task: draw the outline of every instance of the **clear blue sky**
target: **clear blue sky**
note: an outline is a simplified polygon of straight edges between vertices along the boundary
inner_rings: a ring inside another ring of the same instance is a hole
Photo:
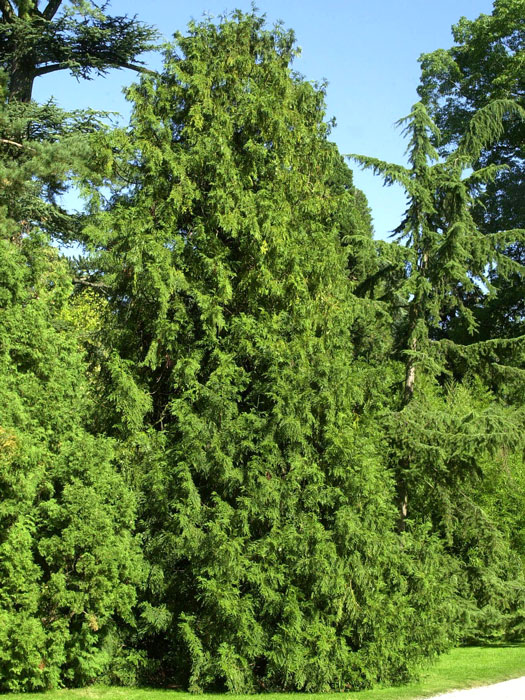
[[[481,13],[491,14],[492,0],[294,0],[260,0],[256,6],[267,15],[268,21],[283,20],[286,27],[294,29],[302,54],[294,66],[309,80],[328,80],[327,117],[336,117],[337,125],[332,135],[342,153],[361,153],[396,162],[404,162],[405,145],[398,130],[393,126],[396,120],[406,115],[417,98],[416,88],[419,80],[418,56],[422,53],[452,45],[451,27],[462,15],[474,20]],[[136,80],[136,74],[129,71],[112,71],[108,77],[78,83],[64,73],[54,73],[39,79],[36,84],[34,98],[40,101],[54,95],[58,103],[66,108],[83,107],[118,111],[127,118],[129,107],[121,95],[122,87]],[[190,3],[174,0],[112,0],[109,11],[113,14],[137,15],[139,19],[158,27],[165,38],[169,39],[176,30],[184,31],[190,18],[199,19],[205,13],[216,16],[235,8],[250,11],[250,0],[194,0]],[[384,238],[398,223],[404,208],[404,196],[398,188],[384,188],[379,179],[354,167],[356,184],[366,193],[372,210],[376,236]],[[160,67],[159,57],[150,56],[147,62],[153,67]]]

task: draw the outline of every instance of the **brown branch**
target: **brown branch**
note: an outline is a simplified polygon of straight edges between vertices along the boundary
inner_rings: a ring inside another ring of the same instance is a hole
[[[124,68],[136,71],[137,72],[156,76],[160,75],[155,71],[151,70],[143,66],[124,62],[113,65],[109,64],[100,69],[94,66],[89,66],[95,70],[105,70],[113,68]],[[33,75],[36,77],[52,72],[65,69],[70,69],[71,65],[67,63],[56,63],[36,68]]]
[[[15,146],[19,148],[27,148],[30,150],[35,151],[35,149],[31,147],[14,141],[9,139],[1,138],[0,137],[0,142],[3,143]]]
[[[53,19],[53,18],[60,7],[62,3],[62,0],[50,0],[46,8],[42,13],[42,15],[45,19],[49,20]]]
[[[0,142],[16,146],[20,148],[24,148],[23,144],[7,139],[3,138],[0,138]]]

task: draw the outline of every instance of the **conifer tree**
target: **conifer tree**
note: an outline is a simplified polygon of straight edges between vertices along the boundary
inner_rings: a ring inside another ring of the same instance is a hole
[[[453,581],[441,578],[443,564],[436,541],[422,534],[397,536],[391,482],[380,461],[377,426],[361,414],[367,365],[353,362],[351,331],[356,316],[364,314],[360,299],[352,296],[347,267],[353,246],[342,244],[340,227],[348,213],[348,189],[340,186],[340,160],[327,138],[322,91],[292,72],[293,36],[278,27],[268,30],[259,16],[236,13],[231,19],[193,25],[167,53],[164,75],[143,81],[128,92],[135,104],[128,144],[122,135],[118,170],[129,185],[90,229],[93,279],[107,286],[111,310],[108,343],[116,351],[101,360],[101,388],[108,426],[128,447],[130,469],[142,493],[141,529],[149,565],[148,588],[142,604],[142,644],[147,648],[157,679],[186,683],[193,690],[225,687],[233,693],[272,688],[316,690],[358,688],[409,677],[424,658],[446,647],[452,635]]]
[[[473,20],[463,17],[452,29],[455,44],[448,50],[439,50],[423,55],[420,60],[422,71],[419,92],[441,131],[441,148],[445,151],[453,150],[461,138],[465,125],[476,111],[499,99],[510,99],[525,107],[525,82],[523,74],[523,62],[525,55],[525,0],[494,0],[492,14],[483,14]],[[473,212],[481,229],[488,232],[525,227],[525,192],[523,163],[524,159],[525,123],[509,114],[505,120],[505,128],[496,140],[486,144],[478,156],[478,168],[493,164],[504,165],[482,193],[480,199],[483,206],[477,206]]]
[[[51,230],[57,210],[49,199],[69,169],[67,119],[63,117],[64,143],[59,136],[60,129],[50,127],[46,138],[30,138],[38,107],[15,105],[2,105],[0,116],[4,136],[0,142],[0,180],[2,184],[0,215],[0,687],[1,691],[29,690],[87,683],[113,664],[112,658],[121,655],[118,626],[131,623],[136,584],[140,577],[140,559],[132,536],[135,500],[116,469],[116,448],[113,442],[92,433],[90,420],[96,408],[79,333],[72,319],[71,298],[73,289],[69,264],[58,254],[39,224]],[[58,109],[43,106],[38,113],[57,125]],[[38,128],[45,129],[47,120],[41,119]],[[126,670],[126,661],[114,663]]]
[[[418,90],[441,132],[440,150],[445,153],[453,150],[461,137],[464,127],[474,112],[496,99],[512,99],[525,108],[525,83],[523,66],[525,57],[525,0],[495,0],[491,14],[483,14],[471,21],[464,17],[453,27],[454,44],[449,50],[438,50],[421,57],[421,83]],[[472,213],[481,231],[491,233],[512,228],[525,228],[525,122],[508,114],[505,119],[505,128],[495,141],[486,144],[477,157],[476,169],[493,165],[502,166],[491,181],[486,182],[480,190]],[[479,340],[523,334],[525,288],[522,275],[518,270],[508,279],[499,277],[495,270],[490,281],[499,289],[498,295],[486,301],[482,308],[473,306],[479,326],[476,336]],[[523,243],[518,242],[509,247],[509,254],[523,266],[525,260]]]
[[[513,101],[495,101],[475,114],[454,152],[441,161],[434,146],[440,134],[421,102],[403,122],[409,137],[409,168],[355,155],[355,159],[383,176],[386,183],[399,182],[406,190],[409,199],[405,217],[396,231],[406,244],[405,318],[397,329],[398,356],[404,361],[404,380],[397,411],[389,417],[390,458],[397,486],[401,529],[409,522],[430,521],[460,565],[463,578],[461,592],[471,613],[464,621],[465,634],[471,639],[516,633],[524,609],[525,595],[522,549],[514,550],[508,537],[499,528],[498,519],[485,516],[479,502],[484,474],[490,473],[508,449],[522,449],[522,413],[509,402],[509,382],[503,392],[490,381],[491,373],[505,371],[500,365],[510,362],[506,369],[522,389],[522,339],[499,339],[491,343],[471,342],[467,345],[456,343],[447,331],[456,323],[472,334],[477,330],[471,299],[484,300],[491,291],[490,274],[495,268],[502,279],[520,268],[506,253],[509,244],[522,240],[525,232],[519,229],[488,235],[480,231],[473,217],[474,199],[479,183],[496,175],[493,167],[462,176],[465,169],[473,167],[483,149],[502,134],[505,113],[523,114]],[[480,577],[487,585],[478,587]]]
[[[105,11],[108,3],[104,3],[102,8],[90,0],[50,0],[42,4],[37,0],[0,0],[0,67],[7,72],[9,98],[24,102],[30,102],[34,81],[37,77],[61,70],[69,70],[75,77],[88,78],[93,74],[104,74],[109,68],[128,68],[139,72],[147,70],[136,57],[151,48],[156,32],[136,19],[125,16],[109,16]]]

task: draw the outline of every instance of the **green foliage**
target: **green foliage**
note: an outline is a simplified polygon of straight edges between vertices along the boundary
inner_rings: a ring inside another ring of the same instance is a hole
[[[59,141],[59,132],[69,133],[67,124],[45,132],[48,121],[39,125],[46,136],[2,144],[1,177],[6,181],[0,213],[0,469],[0,687],[4,690],[28,690],[89,682],[112,661],[104,651],[104,640],[115,633],[116,620],[129,624],[141,565],[133,535],[135,504],[131,494],[115,467],[115,446],[110,440],[92,435],[89,429],[96,406],[86,374],[87,365],[80,335],[68,318],[73,290],[69,265],[59,255],[36,225],[54,215],[53,193],[62,186],[59,177],[68,167],[65,144]],[[9,109],[13,129],[32,123],[37,109],[31,105],[24,116],[18,106]],[[39,113],[55,118],[58,111],[46,106]],[[7,122],[7,113],[2,114],[2,124]],[[38,196],[47,193],[47,203]]]
[[[520,638],[523,633],[523,614],[525,598],[525,580],[523,566],[522,516],[523,510],[522,413],[502,405],[480,385],[450,385],[443,390],[437,386],[420,387],[417,396],[400,412],[391,416],[390,462],[403,466],[402,477],[409,494],[409,517],[416,522],[429,522],[444,544],[445,550],[456,563],[458,590],[463,600],[459,609],[463,640],[473,642]]]
[[[422,103],[417,103],[405,121],[410,169],[360,156],[355,159],[383,175],[387,184],[398,182],[406,188],[409,205],[397,232],[406,243],[406,281],[399,289],[405,293],[404,314],[396,325],[398,354],[405,366],[405,381],[398,405],[386,418],[386,429],[389,440],[389,461],[397,483],[401,530],[414,523],[430,523],[451,559],[451,567],[458,566],[458,591],[463,598],[461,627],[465,638],[481,640],[522,634],[525,577],[522,546],[515,547],[509,532],[493,509],[487,514],[482,506],[485,480],[494,487],[493,466],[501,454],[510,450],[523,451],[523,411],[509,405],[513,384],[523,388],[519,340],[511,345],[504,339],[493,342],[489,349],[470,340],[468,347],[458,345],[454,327],[460,326],[466,334],[474,335],[478,324],[470,302],[497,291],[490,286],[490,270],[497,269],[502,280],[521,268],[513,259],[505,255],[507,243],[523,239],[523,230],[513,230],[491,235],[481,233],[472,214],[477,184],[487,175],[486,169],[462,177],[463,169],[475,165],[481,150],[501,135],[504,116],[513,111],[521,117],[523,111],[511,101],[494,101],[476,113],[466,127],[456,149],[441,161],[433,144],[440,135]],[[495,396],[487,392],[482,382],[491,376],[486,366],[499,373]],[[447,385],[451,376],[463,381],[463,385]],[[508,382],[503,390],[502,373]],[[518,474],[523,463],[517,459]]]
[[[498,99],[511,99],[524,107],[523,63],[525,51],[523,21],[525,6],[523,0],[495,0],[492,15],[482,15],[472,22],[463,17],[453,28],[455,45],[447,51],[441,50],[421,56],[422,76],[419,91],[425,102],[429,105],[443,135],[443,145],[449,148],[461,137],[465,124],[475,111]],[[523,194],[523,159],[524,123],[510,117],[505,120],[505,133],[497,142],[487,146],[480,155],[480,165],[499,164],[508,168],[500,171],[495,181],[489,185],[482,198],[483,207],[478,207],[479,220],[488,231],[524,227]]]
[[[100,390],[115,407],[107,416],[107,427],[127,445],[130,471],[143,494],[140,526],[150,568],[138,635],[151,658],[152,678],[187,684],[194,690],[225,687],[234,693],[266,688],[318,690],[368,687],[376,681],[395,682],[412,676],[424,658],[446,648],[453,636],[453,579],[440,583],[443,561],[436,540],[424,532],[396,535],[391,482],[380,458],[380,432],[372,417],[358,417],[376,378],[364,362],[354,364],[351,331],[355,323],[376,324],[373,304],[352,295],[349,275],[361,279],[375,252],[371,242],[365,255],[361,244],[370,235],[369,216],[327,134],[322,91],[292,72],[293,36],[281,29],[267,30],[258,16],[236,13],[232,19],[193,25],[167,53],[164,75],[143,81],[128,93],[135,103],[129,142],[116,166],[133,184],[88,231],[97,254],[92,263],[101,284],[110,285],[111,319],[107,343],[119,353],[102,361]],[[441,599],[439,612],[430,601]]]
[[[501,313],[511,280],[520,279],[524,229],[513,224],[493,230],[478,214],[503,176],[492,144],[510,140],[508,126],[521,128],[523,111],[514,94],[520,50],[515,1],[497,2],[493,17],[457,25],[458,48],[424,58],[425,97],[401,123],[408,138],[408,168],[359,155],[358,161],[406,189],[409,204],[394,243],[374,242],[368,205],[333,143],[324,116],[324,89],[293,72],[294,36],[279,26],[269,29],[255,12],[194,24],[166,50],[163,74],[149,74],[127,92],[134,108],[129,129],[109,130],[93,112],[65,114],[54,105],[28,104],[33,77],[63,67],[82,77],[129,63],[152,39],[151,30],[128,18],[110,18],[92,2],[47,3],[0,1],[1,130],[0,148],[0,689],[8,691],[83,685],[96,679],[129,685],[141,681],[239,693],[263,690],[344,691],[404,682],[456,641],[520,640],[525,632],[525,473],[523,467],[523,321],[516,298],[513,315]],[[508,65],[488,103],[475,103],[488,83],[472,71],[474,46]],[[88,200],[85,213],[71,215],[60,206],[60,197],[74,183]],[[472,102],[442,102],[446,69]],[[49,241],[82,242],[85,256],[73,262],[64,259]],[[472,116],[456,131],[458,115],[472,106]],[[505,57],[497,47],[512,36]]]
[[[2,21],[0,25],[0,66],[8,75],[9,98],[25,102],[30,102],[34,78],[59,70],[69,70],[75,77],[90,78],[93,73],[101,75],[111,68],[130,68],[137,71],[147,70],[135,57],[152,48],[152,41],[156,36],[156,31],[128,16],[110,16],[105,13],[108,2],[100,6],[90,0],[49,0],[42,10],[34,0],[19,2],[12,0],[1,0],[0,7]]]
[[[525,4],[522,0],[495,0],[491,15],[482,14],[472,22],[463,17],[453,28],[455,44],[451,49],[424,54],[421,59],[422,73],[419,91],[441,130],[443,151],[450,152],[463,133],[464,127],[474,112],[488,106],[496,100],[511,100],[525,108],[524,62],[525,58],[525,32],[524,28]],[[494,142],[485,145],[478,155],[477,168],[492,170],[493,176],[480,188],[473,212],[474,217],[482,232],[493,233],[507,229],[525,229],[525,179],[524,164],[525,122],[508,113],[502,122],[504,130]],[[491,275],[493,284],[499,288],[498,299],[489,300],[483,309],[475,309],[480,325],[479,333],[482,339],[523,334],[524,298],[523,273],[516,271],[508,280],[500,278],[497,269]],[[509,245],[509,252],[517,262],[524,264],[523,243]]]
[[[96,139],[101,140],[105,128],[102,122],[103,116],[92,111],[64,112],[52,102],[43,105],[2,102],[0,109],[0,181],[0,221],[5,231],[10,233],[12,240],[21,239],[36,227],[54,240],[66,243],[79,239],[84,216],[67,212],[61,204],[60,198],[74,184],[87,192],[103,183],[105,159],[104,151],[95,144]]]
[[[347,700],[416,700],[460,689],[477,688],[481,685],[489,685],[520,677],[523,672],[523,645],[504,645],[459,647],[442,656],[428,669],[422,675],[420,680],[406,685],[393,687],[379,687],[369,690],[345,693]],[[191,700],[190,694],[180,690],[173,690],[146,688],[123,688],[97,685],[89,689],[63,690],[45,693],[36,693],[31,696],[35,700],[74,700],[85,696],[86,692],[97,700],[164,700],[176,697],[182,700]],[[266,700],[292,700],[300,694],[265,693]],[[309,694],[310,700],[337,700],[340,694]],[[23,700],[24,694],[10,694],[9,699],[14,700]],[[209,694],[202,697],[206,700],[218,696]]]

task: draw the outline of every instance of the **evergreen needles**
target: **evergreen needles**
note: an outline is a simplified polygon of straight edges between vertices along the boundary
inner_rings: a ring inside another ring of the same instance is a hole
[[[479,207],[502,170],[483,156],[524,113],[508,94],[482,105],[446,149],[426,103],[417,103],[402,124],[408,139],[408,168],[359,155],[356,160],[407,190],[407,209],[394,243],[374,242],[368,205],[333,143],[324,116],[324,89],[293,72],[294,36],[279,26],[270,29],[256,12],[196,23],[166,48],[163,72],[146,74],[127,92],[133,108],[129,129],[108,129],[96,113],[65,114],[53,104],[28,103],[32,81],[52,54],[33,52],[37,35],[48,37],[50,52],[62,30],[84,38],[94,49],[80,62],[66,53],[59,64],[81,75],[128,63],[153,35],[134,20],[107,17],[91,3],[71,2],[72,14],[54,15],[62,3],[4,3],[0,61],[6,72],[0,122],[0,689],[9,691],[84,685],[95,680],[182,686],[194,691],[343,691],[404,682],[417,675],[423,664],[455,643],[521,639],[525,610],[523,425],[523,318],[518,305],[489,330],[486,314],[523,272],[518,253],[525,231],[511,222],[491,232],[479,223]],[[88,202],[84,213],[72,215],[60,205],[60,196],[74,182]],[[66,260],[53,244],[81,243],[82,258]],[[18,85],[16,75],[25,46],[34,60]],[[109,31],[108,56],[99,53]]]

